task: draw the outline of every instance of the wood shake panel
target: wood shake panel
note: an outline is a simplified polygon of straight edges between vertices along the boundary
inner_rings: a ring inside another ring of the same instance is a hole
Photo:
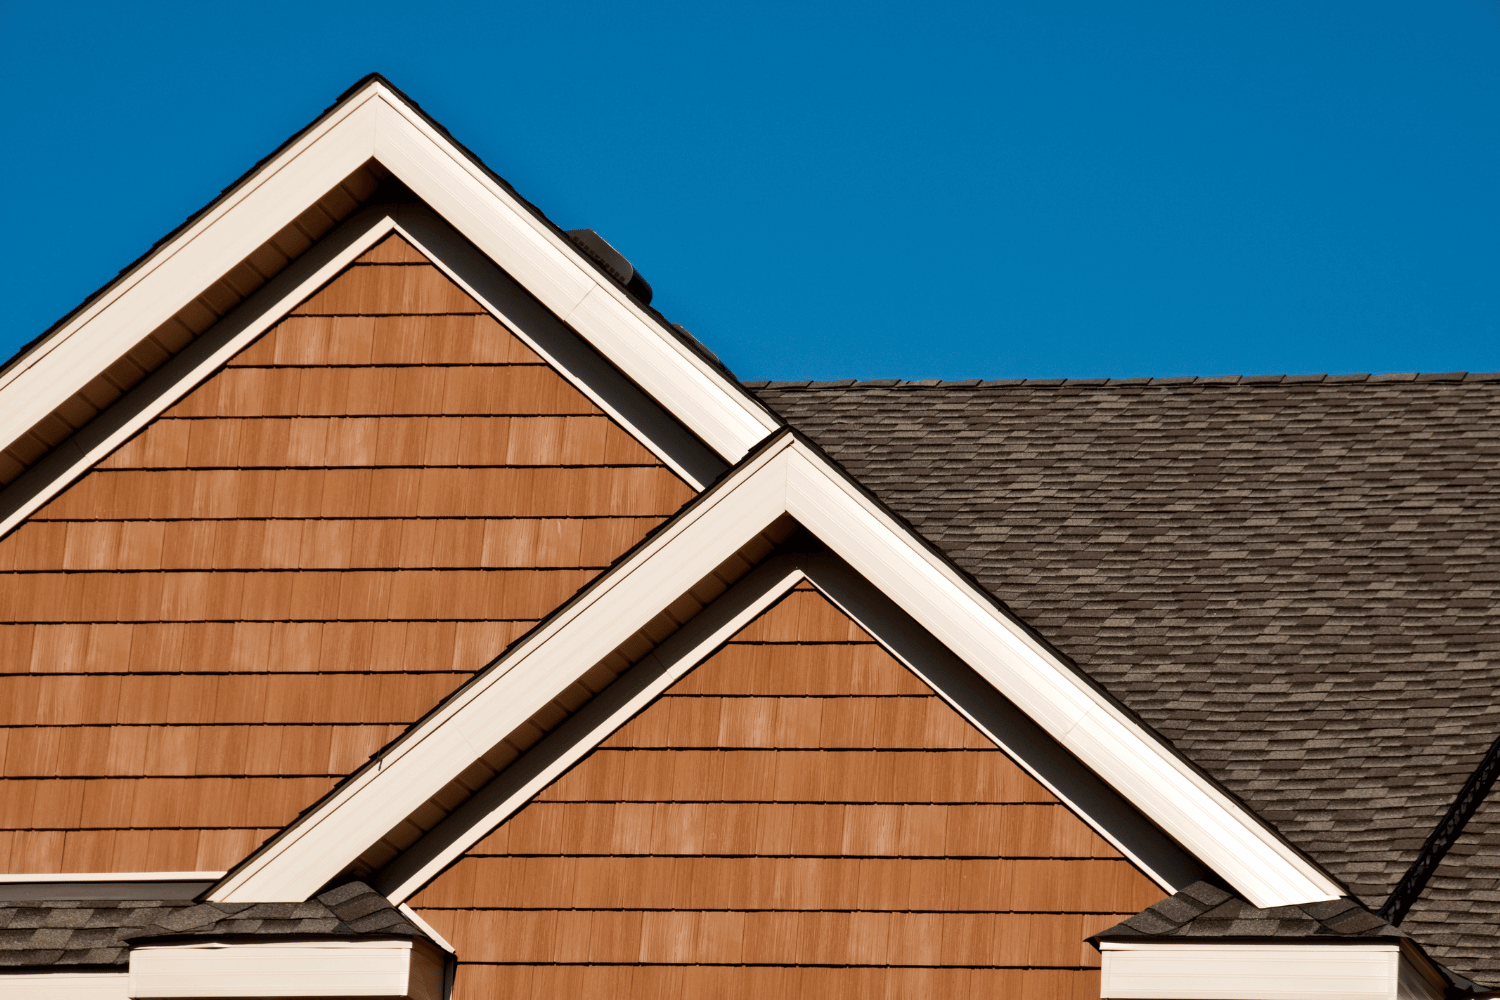
[[[690,490],[666,468],[561,468],[396,468],[115,471],[96,471],[33,515],[35,520],[100,520],[461,517],[667,517],[691,497]]]
[[[204,622],[123,624],[53,624],[0,626],[0,674],[217,673],[271,673],[275,674],[475,672],[534,624],[530,620],[460,622]]]
[[[487,314],[470,315],[380,316],[293,316],[282,321],[228,363],[229,367],[416,365],[545,365],[544,360]]]
[[[689,500],[693,490],[409,245],[394,236],[380,243],[0,542],[0,872],[211,870],[228,868],[392,739]]]
[[[694,995],[701,988],[733,996],[783,995],[1098,996],[1098,955],[1084,939],[1160,900],[1165,893],[821,596],[804,585],[758,618],[420,891],[410,903],[459,949],[458,997],[538,995],[537,989],[563,989],[571,995]]]
[[[654,456],[606,416],[463,417],[313,417],[160,419],[98,466],[103,469],[234,468],[409,466],[658,466]]]
[[[471,365],[467,366],[314,367],[228,368],[164,413],[167,418],[288,417],[565,415],[601,416],[601,411],[548,367]]]

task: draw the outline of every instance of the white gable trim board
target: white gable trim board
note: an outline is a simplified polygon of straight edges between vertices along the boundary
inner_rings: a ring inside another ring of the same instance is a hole
[[[1224,943],[1102,942],[1101,998],[1108,1000],[1442,1000],[1445,987],[1427,961],[1418,961],[1395,941],[1329,944],[1293,942],[1270,944]]]
[[[685,509],[658,533],[386,750],[379,768],[365,767],[233,871],[208,896],[216,901],[306,900],[378,839],[777,518],[791,516],[1137,810],[1256,905],[1264,907],[1340,898],[1342,888],[1176,755],[1042,646],[811,447],[785,431]],[[1173,882],[1115,838],[1115,843],[1163,885]]]
[[[571,242],[547,226],[381,80],[371,80],[320,119],[196,219],[31,349],[0,377],[0,447],[16,440],[358,168],[373,158],[404,183],[463,237],[662,406],[727,463],[737,462],[779,422],[744,390],[680,340],[622,290],[600,274]],[[285,293],[289,282],[271,282]]]
[[[669,413],[590,348],[580,337],[532,299],[516,282],[480,254],[439,217],[421,205],[369,207],[344,223],[40,462],[0,492],[0,536],[9,531],[186,394],[380,240],[394,232],[407,240],[501,323],[697,491],[723,473],[728,465]]]
[[[131,998],[254,997],[258,998],[373,997],[407,1000],[443,1000],[445,959],[438,947],[417,938],[388,939],[239,942],[211,941],[137,946],[131,950],[129,960],[129,989]]]

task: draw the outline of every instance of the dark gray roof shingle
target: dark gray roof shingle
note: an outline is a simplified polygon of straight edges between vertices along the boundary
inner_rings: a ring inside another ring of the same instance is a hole
[[[357,882],[335,888],[305,903],[195,903],[191,900],[55,901],[0,904],[0,967],[67,965],[125,965],[131,942],[168,938],[285,935],[387,935],[426,938],[400,911],[367,885]]]
[[[1197,882],[1123,922],[1093,936],[1093,941],[1139,938],[1399,938],[1407,936],[1356,901],[1347,898],[1325,902],[1260,909],[1222,889],[1205,882]]]
[[[996,385],[762,386],[757,394],[1158,732],[1347,884],[1371,909],[1379,908],[1500,728],[1500,388],[1495,376],[1433,375]],[[1500,945],[1459,947],[1473,932],[1443,930],[1434,919],[1439,893],[1419,916],[1428,951],[1474,978],[1500,980]],[[1488,891],[1466,897],[1466,925],[1500,929],[1500,897]],[[1480,822],[1458,844],[1487,836]]]

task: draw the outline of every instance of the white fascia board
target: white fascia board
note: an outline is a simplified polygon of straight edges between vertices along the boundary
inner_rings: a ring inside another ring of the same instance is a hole
[[[198,942],[183,944],[137,946],[130,951],[129,986],[132,998],[227,997],[374,997],[441,1000],[442,954],[426,942],[410,939],[272,942]]]
[[[752,572],[634,666],[631,672],[643,680],[617,699],[603,694],[595,699],[599,711],[582,710],[528,752],[545,760],[521,780],[491,789],[487,787],[431,832],[442,844],[429,849],[419,840],[375,887],[393,900],[406,900],[458,858],[478,840],[520,808],[678,680],[806,577],[794,560],[774,560]],[[459,828],[455,835],[445,836],[449,824]]]
[[[382,93],[374,156],[458,230],[579,333],[730,463],[737,462],[779,425],[775,418],[747,398],[747,393],[665,329],[625,292],[601,277],[572,244],[547,227],[403,101]]]
[[[0,378],[0,447],[5,447],[30,429],[371,158],[376,124],[375,91],[368,90],[350,99],[258,170],[256,174],[130,272],[32,350]]]
[[[784,433],[692,505],[626,561],[591,585],[576,602],[528,638],[385,753],[379,769],[368,767],[231,874],[208,897],[223,902],[305,899],[477,759],[778,517],[788,513],[1160,828],[1259,907],[1338,899],[1342,889],[1069,669],[812,449]]]
[[[5,534],[177,401],[395,227],[395,221],[385,212],[366,210],[345,222],[136,386],[63,445],[20,476],[0,494],[0,535]],[[10,420],[4,389],[0,389],[0,419]],[[110,355],[103,363],[112,364],[117,355]]]
[[[1102,942],[1101,997],[1105,1000],[1354,1000],[1441,1000],[1443,991],[1417,969],[1396,942],[1331,944],[1311,943],[1148,943]]]
[[[0,998],[14,998],[28,1000],[130,1000],[129,975],[125,972],[91,972],[47,971],[8,972],[0,971]]]
[[[874,584],[1138,809],[1259,907],[1341,898],[1341,888],[1065,665],[820,457],[801,447],[788,460],[787,512]]]
[[[665,411],[608,366],[567,345],[579,339],[551,315],[540,310],[486,258],[476,253],[455,231],[428,209],[400,207],[392,214],[386,208],[372,207],[353,215],[124,396],[61,447],[0,492],[0,535],[4,535],[176,402],[385,236],[397,232],[560,374],[698,492],[724,470],[710,451],[673,423]]]
[[[207,896],[213,902],[299,901],[309,898],[356,857],[658,615],[664,607],[708,575],[785,509],[785,478],[778,459],[794,444],[789,434],[771,444],[674,519],[629,560],[600,577],[581,598],[534,632],[381,755],[377,767],[367,766],[234,871]]]
[[[382,83],[375,81],[350,97],[199,218],[34,348],[0,378],[0,449],[11,444],[368,160],[377,160],[433,207],[439,214],[729,463],[737,462],[779,424],[742,389],[702,359],[587,264],[579,250],[553,232]]]

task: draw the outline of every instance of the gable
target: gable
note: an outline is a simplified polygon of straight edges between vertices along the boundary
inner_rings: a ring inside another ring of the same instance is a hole
[[[710,990],[749,995],[775,984],[787,995],[919,991],[1097,995],[1098,955],[1083,938],[1162,898],[1164,893],[820,593],[804,583],[748,625],[417,894],[410,904],[456,947],[460,960],[456,995],[541,995],[560,990],[595,997],[624,983],[651,995],[680,980],[689,994]]]
[[[1259,907],[1338,899],[1342,888],[1072,669],[790,430],[766,443],[443,703],[211,888],[207,897],[217,902],[299,899],[343,874],[364,877],[398,900],[423,885],[799,580],[809,579],[1133,863],[1170,892],[1206,878],[1222,879]]]
[[[410,245],[394,235],[373,248],[0,542],[0,869],[11,872],[210,871],[226,869],[305,808],[689,499],[694,491]]]

